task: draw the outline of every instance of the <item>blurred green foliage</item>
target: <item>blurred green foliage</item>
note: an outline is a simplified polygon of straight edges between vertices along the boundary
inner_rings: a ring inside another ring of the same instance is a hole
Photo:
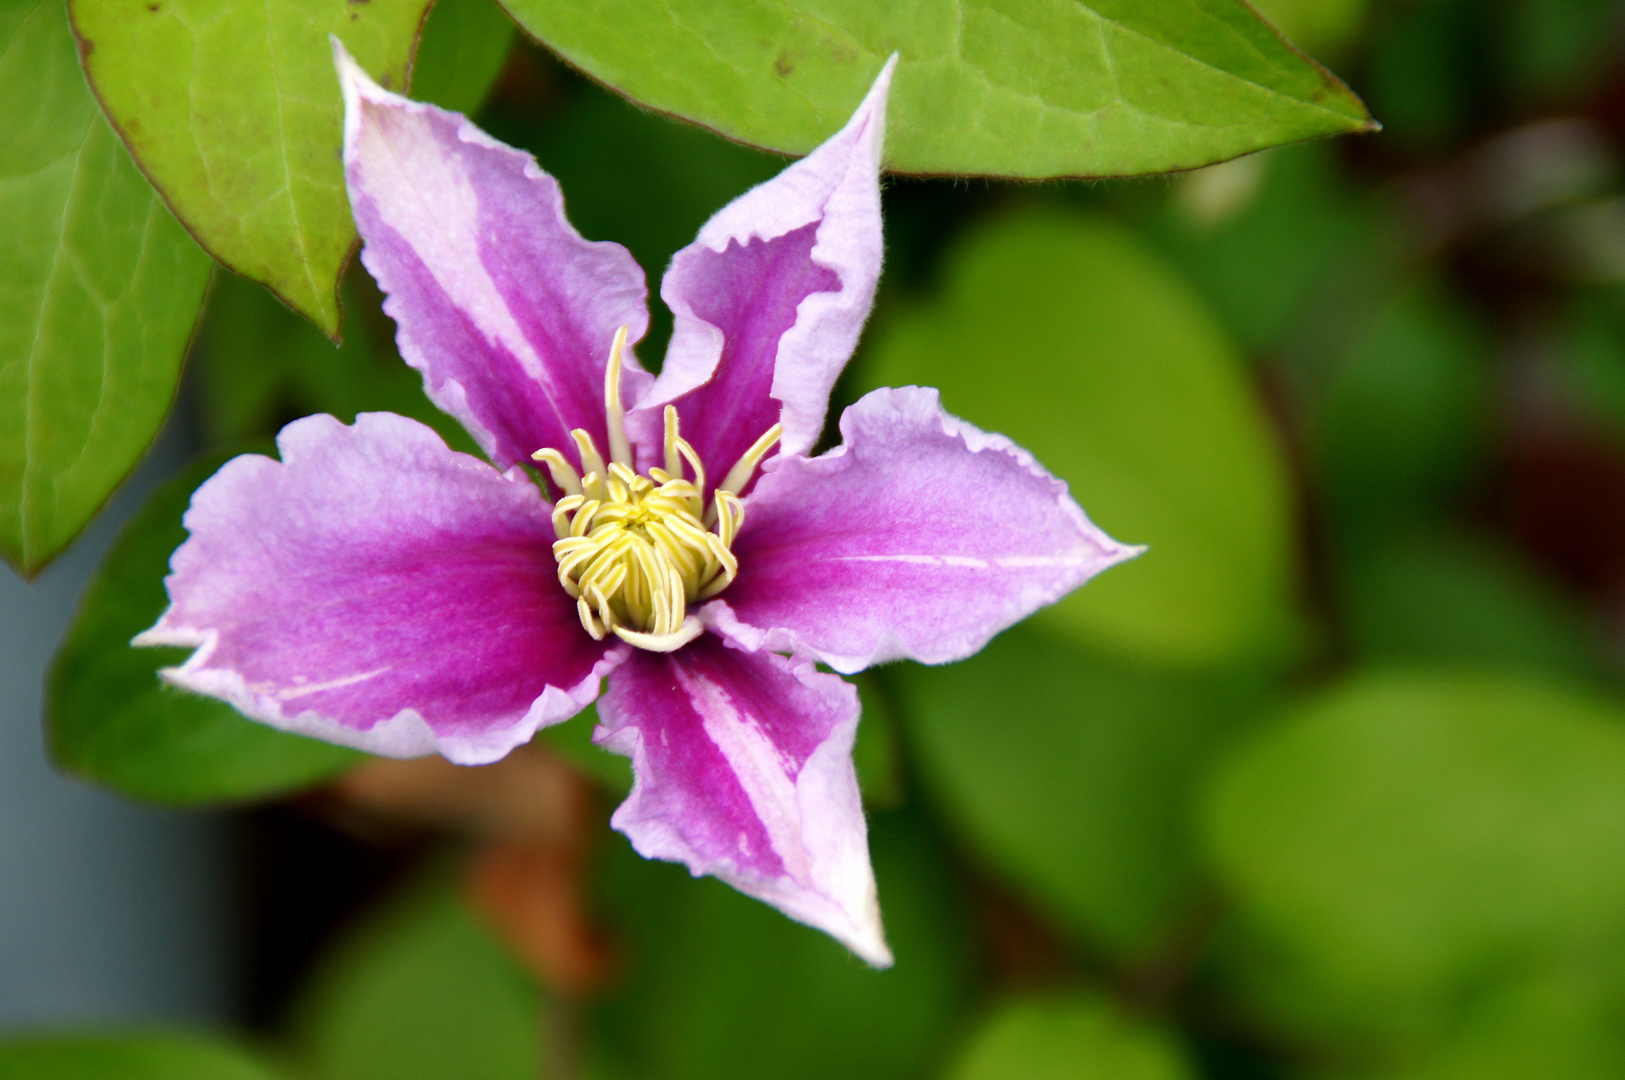
[[[0,1044],[0,1077],[4,1080],[275,1080],[280,1074],[244,1051],[217,1038],[188,1034],[152,1033],[25,1037]]]
[[[1603,667],[1602,650],[1579,605],[1555,583],[1511,549],[1472,536],[1425,532],[1375,546],[1367,554],[1350,556],[1341,578],[1343,612],[1351,650],[1365,662],[1380,664],[1415,661],[1457,666],[1478,665],[1495,670],[1526,669],[1585,679],[1599,676]]]
[[[1252,701],[1245,689],[1212,677],[1174,676],[1097,656],[1027,625],[1009,630],[972,659],[942,668],[906,667],[890,673],[907,710],[908,735],[927,788],[976,851],[1076,935],[1081,944],[1125,961],[1142,960],[1166,945],[1196,912],[1198,864],[1189,822],[1196,781]]]
[[[1318,390],[1312,433],[1319,475],[1340,535],[1347,543],[1435,513],[1471,476],[1471,470],[1482,460],[1491,394],[1488,343],[1475,323],[1457,308],[1424,287],[1405,290],[1380,305],[1366,324],[1348,339],[1347,353],[1333,361]]]
[[[344,293],[348,318],[343,343],[336,345],[254,283],[223,272],[218,277],[193,358],[204,441],[217,445],[270,436],[285,423],[301,416],[325,412],[349,422],[361,411],[392,411],[431,425],[455,450],[478,452],[474,442],[456,422],[433,407],[423,393],[421,376],[403,363],[390,345],[393,327],[382,313],[380,294],[357,265],[347,277]]]
[[[1612,967],[1625,920],[1625,707],[1560,682],[1482,671],[1415,670],[1360,675],[1293,710],[1217,773],[1204,815],[1207,845],[1252,943],[1231,939],[1227,956],[1248,995],[1281,1020],[1324,1036],[1373,1039],[1405,1048],[1451,1031],[1484,992],[1550,964],[1608,958]]]
[[[452,882],[439,873],[411,885],[325,961],[296,1007],[291,1023],[293,1045],[313,1080],[536,1080],[546,1059],[542,1029],[543,1003],[533,982],[461,899]]]
[[[486,99],[512,48],[517,31],[494,0],[436,0],[425,21],[411,69],[411,96],[455,112],[473,114]]]
[[[1000,1006],[979,1028],[948,1075],[951,1080],[1004,1080],[1018,1076],[1027,1080],[1072,1080],[1097,1077],[1115,1080],[1186,1080],[1193,1073],[1175,1040],[1152,1024],[1128,1019],[1106,995],[1079,995],[1068,997],[1015,1000]]]
[[[820,935],[717,883],[636,858],[622,837],[602,835],[582,883],[615,957],[605,988],[583,1002],[536,991],[445,883],[415,887],[336,949],[297,1012],[288,1056],[319,1078],[576,1075],[615,1080],[729,1076],[1088,1080],[1600,1080],[1625,1076],[1625,722],[1617,643],[1625,564],[1625,221],[1618,86],[1620,5],[1600,0],[1274,0],[1258,5],[1293,42],[1339,63],[1388,128],[1370,139],[1281,148],[1163,182],[1032,187],[895,181],[885,190],[890,259],[880,301],[843,395],[908,382],[939,386],[949,410],[1032,449],[1109,533],[1149,550],[959,665],[891,667],[865,676],[857,757],[886,925],[899,965],[876,974]],[[781,168],[782,160],[643,110],[570,74],[516,37],[488,0],[442,0],[426,26],[413,87],[524,146],[561,180],[572,219],[587,237],[626,243],[652,279],[718,206]],[[160,689],[123,643],[158,613],[162,552],[179,540],[178,510],[206,466],[161,494],[127,533],[89,593],[52,683],[53,739],[68,767],[138,797],[211,800],[286,789],[344,765],[338,756],[316,764],[272,734]],[[387,409],[420,418],[471,452],[466,436],[426,404],[365,274],[351,272],[342,347],[248,281],[220,273],[192,361],[190,397],[207,443],[262,439],[299,414]],[[591,745],[592,709],[540,739],[594,780],[604,812],[630,788],[627,762]],[[670,321],[659,307],[640,357],[656,368]]]

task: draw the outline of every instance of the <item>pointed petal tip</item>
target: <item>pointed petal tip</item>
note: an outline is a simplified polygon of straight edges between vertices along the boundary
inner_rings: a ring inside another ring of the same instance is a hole
[[[846,132],[860,127],[867,129],[877,167],[880,162],[884,140],[889,94],[895,71],[900,59],[900,54],[894,51],[888,58],[844,128]]]
[[[850,932],[833,934],[836,938],[866,964],[876,970],[885,970],[895,966],[895,958],[885,939],[878,903],[871,903],[868,910],[862,913],[860,918],[856,920]]]
[[[330,34],[329,39],[344,105],[343,144],[346,164],[353,157],[358,140],[363,113],[361,106],[363,101],[396,103],[404,100],[384,89],[357,62],[337,35]]]
[[[866,942],[861,945],[849,942],[848,947],[864,962],[877,971],[891,969],[895,964],[895,958],[883,938],[877,937],[870,942]]]
[[[329,40],[333,55],[334,64],[345,99],[348,112],[353,103],[353,99],[364,89],[381,90],[354,58],[337,34],[329,34]]]
[[[883,93],[888,91],[896,69],[900,61],[900,52],[894,50],[888,57],[872,87],[870,92],[872,96],[877,90]]]

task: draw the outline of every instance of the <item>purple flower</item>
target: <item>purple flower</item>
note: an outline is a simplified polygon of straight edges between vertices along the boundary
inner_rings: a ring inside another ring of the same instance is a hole
[[[1017,446],[944,413],[930,388],[878,389],[843,413],[840,448],[808,458],[824,424],[828,397],[869,312],[882,258],[879,170],[890,62],[845,128],[810,155],[722,209],[673,260],[661,287],[676,324],[660,377],[644,372],[630,348],[647,329],[645,277],[621,245],[583,240],[565,219],[559,186],[528,155],[496,142],[460,116],[383,91],[334,43],[346,104],[344,161],[365,264],[387,294],[402,356],[423,374],[428,396],[467,427],[496,465],[453,452],[426,426],[390,413],[363,414],[349,427],[326,415],[294,421],[279,434],[280,461],[254,454],[233,459],[195,493],[167,583],[171,607],[137,643],[197,647],[167,678],[273,726],[396,757],[438,752],[457,763],[489,763],[593,702],[607,675],[594,741],[632,759],[636,784],[611,821],[644,856],[681,861],[834,936],[874,966],[888,965],[851,752],[859,711],[855,690],[837,676],[901,657],[941,664],[974,654],[996,633],[1136,552],[1095,529],[1059,482]],[[555,503],[517,466],[535,459],[552,476]]]

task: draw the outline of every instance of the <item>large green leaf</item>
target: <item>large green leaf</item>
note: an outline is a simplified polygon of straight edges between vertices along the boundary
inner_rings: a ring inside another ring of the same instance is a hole
[[[38,1036],[0,1043],[0,1080],[273,1080],[278,1074],[246,1052],[220,1040],[196,1035],[166,1034],[101,1034],[76,1036]]]
[[[267,796],[315,783],[362,760],[358,752],[279,731],[243,717],[223,702],[177,690],[160,681],[157,669],[182,663],[190,650],[171,648],[132,648],[129,639],[155,622],[168,603],[163,583],[170,553],[187,537],[180,520],[193,491],[227,456],[219,453],[201,461],[159,491],[126,527],[83,596],[80,608],[48,675],[47,739],[53,760],[64,769],[135,799],[181,805],[220,803]]]
[[[1148,1021],[1131,1019],[1103,995],[1075,993],[1066,996],[1020,999],[1002,1004],[976,1031],[948,1074],[950,1080],[1171,1080],[1185,1080],[1195,1074],[1175,1038]]]
[[[926,0],[880,5],[822,0],[749,0],[721,5],[698,0],[607,0],[591,4],[506,0],[506,7],[526,29],[582,69],[643,104],[693,120],[738,140],[786,152],[805,153],[841,126],[892,51],[901,53],[888,122],[888,162],[900,172],[1038,177],[1127,175],[1194,167],[1280,143],[1370,127],[1365,107],[1333,76],[1292,48],[1239,0]]]
[[[898,962],[890,971],[872,971],[830,938],[713,879],[695,881],[681,866],[643,861],[618,837],[606,853],[603,893],[625,967],[618,990],[597,1013],[595,1027],[602,1075],[643,1077],[647,1080],[825,1080],[832,1077],[862,1077],[866,1080],[912,1080],[927,1074],[967,1003],[971,938],[939,847],[916,819],[898,811],[870,816],[870,842],[887,935]]]
[[[1234,347],[1184,282],[1131,234],[1102,220],[1059,210],[1032,210],[983,226],[945,263],[945,294],[931,303],[898,313],[879,330],[859,380],[865,385],[938,385],[947,410],[1017,441],[1064,481],[1093,520],[1120,541],[1149,544],[1146,555],[1106,573],[1038,617],[1047,625],[1084,642],[1153,662],[1207,664],[1277,653],[1292,634],[1294,558],[1285,472],[1280,453]]]
[[[922,777],[977,852],[1065,926],[1091,944],[1125,960],[1141,959],[1163,946],[1194,905],[1197,861],[1190,823],[1197,781],[1246,697],[1204,679],[1176,679],[1101,660],[1024,626],[1002,634],[977,657],[938,669],[910,665],[891,671]]]
[[[1456,1024],[1473,991],[1557,957],[1602,955],[1625,927],[1625,708],[1562,684],[1498,674],[1415,673],[1362,676],[1309,704],[1247,749],[1218,776],[1205,817],[1209,851],[1240,911],[1251,942],[1226,957],[1263,1006],[1280,1020],[1327,1030],[1405,1040],[1437,1037]]]
[[[430,0],[287,0],[266,4],[248,0],[168,0],[140,4],[125,0],[70,0],[69,7],[88,75],[105,109],[147,175],[199,242],[226,266],[267,286],[334,337],[341,321],[335,286],[356,239],[342,173],[342,104],[328,35],[338,36],[362,66],[385,86],[403,88],[417,34]]]
[[[449,886],[429,883],[385,910],[326,962],[296,1010],[295,1033],[311,1075],[318,1080],[531,1080],[541,1073],[540,1006],[537,988]]]
[[[99,113],[80,72],[66,20],[59,2],[15,0],[0,7],[0,131],[6,132],[0,162],[0,211],[8,235],[0,254],[0,555],[26,575],[34,573],[76,536],[143,453],[171,405],[182,360],[208,281],[209,263],[151,190]]]

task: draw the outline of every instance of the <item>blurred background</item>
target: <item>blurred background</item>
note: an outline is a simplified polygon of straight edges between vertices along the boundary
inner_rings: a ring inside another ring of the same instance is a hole
[[[1277,149],[1178,177],[1049,185],[891,178],[885,192],[888,261],[874,317],[838,395],[845,404],[876,385],[935,384],[950,410],[1033,450],[1110,534],[1151,549],[956,666],[897,665],[866,674],[858,759],[894,970],[872,973],[831,941],[720,885],[635,856],[606,819],[631,782],[625,762],[590,746],[590,711],[493,767],[370,762],[334,750],[287,766],[329,780],[291,798],[205,814],[141,809],[48,772],[34,714],[48,714],[47,740],[151,693],[152,661],[113,655],[163,604],[158,582],[190,490],[222,460],[306,413],[391,409],[433,423],[457,448],[474,449],[398,359],[375,286],[352,266],[340,349],[258,287],[218,270],[171,429],[109,515],[33,587],[2,581],[5,707],[0,776],[0,1024],[10,1030],[157,1021],[227,1030],[322,1080],[773,1077],[1424,1080],[1625,1077],[1625,6],[1614,0],[1262,0],[1263,14],[1352,85],[1385,127],[1380,133]],[[470,114],[558,177],[582,233],[623,242],[653,275],[718,207],[784,162],[632,107],[518,38],[490,0],[443,0],[433,13],[412,92]],[[140,795],[139,754],[113,779],[57,753],[59,765]],[[639,356],[655,367],[670,325],[661,310]],[[108,545],[72,626],[70,605]]]

